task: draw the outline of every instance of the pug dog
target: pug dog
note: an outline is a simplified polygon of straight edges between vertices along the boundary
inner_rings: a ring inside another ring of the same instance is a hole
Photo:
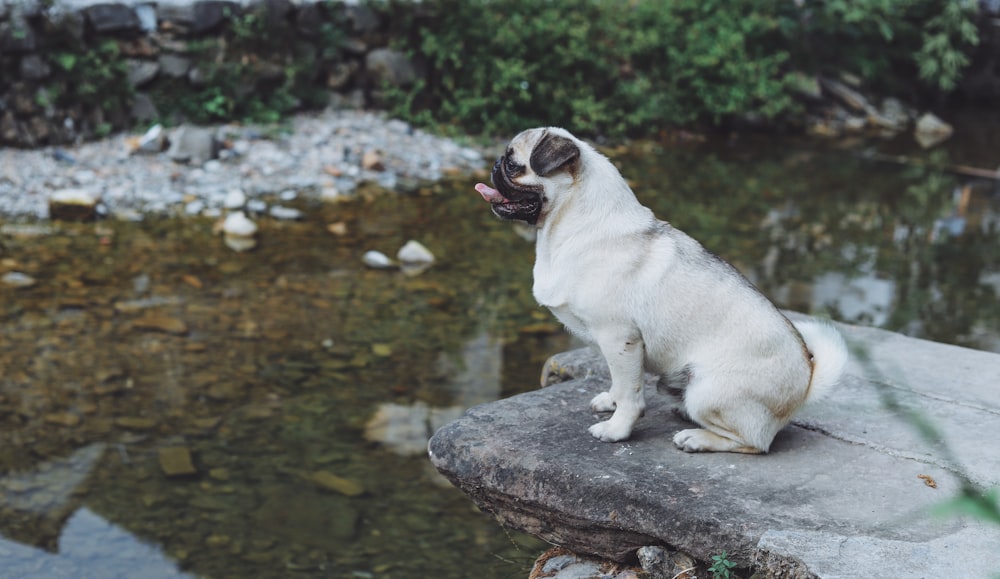
[[[682,388],[684,413],[701,428],[683,429],[672,438],[676,446],[687,452],[767,453],[776,434],[807,401],[818,399],[839,381],[849,355],[843,338],[831,324],[818,321],[790,321],[734,267],[639,203],[629,186],[609,159],[562,128],[551,127],[526,130],[514,137],[491,171],[493,187],[479,182],[475,188],[499,218],[529,223],[537,229],[533,293],[539,303],[549,308],[568,330],[595,345],[606,359],[611,375],[611,388],[589,401],[594,412],[613,412],[608,419],[590,426],[589,432],[603,442],[628,440],[644,410],[643,371],[657,374],[673,388]]]

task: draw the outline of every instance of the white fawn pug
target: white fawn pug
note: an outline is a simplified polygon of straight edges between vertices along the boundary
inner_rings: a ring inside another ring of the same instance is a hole
[[[491,187],[480,182],[475,187],[499,218],[527,222],[537,228],[533,293],[571,332],[596,345],[608,362],[612,386],[589,402],[595,412],[613,412],[609,419],[590,426],[589,433],[604,442],[627,440],[645,408],[643,370],[658,374],[673,388],[683,388],[683,407],[688,417],[700,427],[679,431],[672,440],[679,448],[691,452],[767,452],[776,434],[808,400],[818,398],[839,381],[849,355],[843,338],[831,324],[817,321],[791,322],[734,267],[641,205],[614,165],[595,149],[563,129],[552,127],[526,130],[515,137],[493,167]]]

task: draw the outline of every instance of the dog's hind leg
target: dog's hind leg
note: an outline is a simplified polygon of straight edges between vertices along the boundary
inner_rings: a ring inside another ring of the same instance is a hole
[[[609,391],[601,393],[591,400],[591,408],[597,411],[605,411],[614,410],[612,417],[605,421],[592,425],[588,431],[595,437],[606,442],[614,442],[627,439],[631,434],[633,426],[645,409],[645,402],[643,388],[643,369],[644,345],[640,337],[634,333],[611,332],[594,337],[609,366],[612,383]]]
[[[766,453],[776,433],[784,425],[773,414],[767,406],[755,400],[749,394],[739,395],[735,392],[721,393],[711,384],[701,381],[692,384],[685,393],[684,406],[690,419],[703,427],[679,431],[673,438],[675,445],[687,452],[715,452]]]

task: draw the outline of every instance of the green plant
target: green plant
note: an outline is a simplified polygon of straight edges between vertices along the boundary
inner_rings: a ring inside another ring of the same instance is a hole
[[[875,87],[892,92],[912,92],[914,85],[923,84],[926,89],[947,93],[954,89],[963,69],[969,62],[969,52],[978,42],[978,31],[974,22],[977,10],[975,2],[935,0],[873,0],[866,2],[852,2],[848,0],[822,0],[784,11],[781,16],[783,30],[790,43],[798,48],[792,51],[794,65],[799,68],[829,74],[836,74],[845,70],[853,72]]]
[[[737,564],[728,559],[728,554],[724,549],[720,554],[712,556],[713,563],[708,569],[714,579],[730,579],[732,576],[732,570]]]
[[[923,30],[922,45],[914,56],[922,80],[938,86],[941,90],[947,92],[954,89],[963,69],[969,64],[969,56],[962,47],[976,46],[979,41],[977,28],[972,19],[976,12],[976,2],[945,2],[942,10],[928,20]]]
[[[467,130],[506,134],[514,127],[542,124],[570,125],[580,132],[613,136],[648,132],[657,126],[687,123],[703,119],[718,122],[738,114],[756,113],[769,118],[796,106],[787,89],[790,80],[783,68],[788,53],[773,41],[780,39],[777,20],[768,14],[779,2],[676,0],[672,2],[638,0],[623,8],[620,2],[584,0],[471,0],[437,0],[428,3],[435,16],[426,22],[415,17],[404,23],[412,55],[430,64],[430,75],[411,90],[389,90],[393,112],[415,120],[440,125],[459,123]]]
[[[52,106],[67,110],[77,110],[95,115],[86,114],[82,117],[83,127],[98,136],[105,136],[115,128],[123,127],[127,121],[127,114],[134,92],[128,81],[128,71],[117,41],[108,38],[94,45],[67,35],[52,35],[59,40],[47,57],[54,70],[54,81],[36,96],[36,100],[44,106]]]
[[[803,110],[794,90],[799,73],[833,75],[851,71],[876,91],[912,94],[915,84],[930,92],[946,93],[954,88],[977,40],[974,3],[933,0],[823,0],[801,3],[772,0],[632,0],[627,3],[614,0],[428,0],[420,12],[398,7],[401,47],[428,66],[428,74],[411,88],[387,88],[388,100],[394,113],[424,125],[504,135],[530,125],[555,124],[570,126],[580,133],[609,136],[648,135],[665,126],[699,123],[723,125],[740,118],[777,119]]]
[[[319,78],[317,72],[342,59],[341,48],[345,39],[344,24],[336,15],[340,13],[327,5],[327,18],[316,25],[314,41],[303,40],[299,31],[294,23],[271,13],[273,5],[259,4],[245,12],[230,11],[227,27],[221,37],[190,40],[187,45],[188,53],[193,56],[201,88],[192,91],[185,81],[160,80],[153,88],[153,97],[161,113],[168,118],[180,117],[193,122],[206,123],[238,119],[252,122],[275,123],[299,108],[322,106],[326,101],[325,78]]]

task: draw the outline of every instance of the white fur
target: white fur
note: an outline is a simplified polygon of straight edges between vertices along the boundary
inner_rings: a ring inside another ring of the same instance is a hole
[[[792,323],[728,264],[703,249],[696,241],[656,217],[640,204],[611,161],[563,129],[551,128],[526,130],[511,141],[512,156],[529,169],[515,180],[520,185],[541,184],[546,192],[538,227],[533,293],[539,303],[548,307],[570,331],[597,345],[609,364],[612,380],[610,390],[595,397],[590,404],[598,412],[614,411],[608,420],[592,425],[589,433],[603,441],[627,440],[645,407],[642,376],[644,369],[661,375],[690,377],[684,392],[684,407],[689,417],[701,427],[678,432],[673,442],[686,451],[767,452],[775,435],[806,400],[829,390],[839,379],[848,355],[842,338],[831,325],[812,322]],[[575,168],[541,177],[530,171],[530,153],[546,132],[572,140],[579,147],[580,159]]]

